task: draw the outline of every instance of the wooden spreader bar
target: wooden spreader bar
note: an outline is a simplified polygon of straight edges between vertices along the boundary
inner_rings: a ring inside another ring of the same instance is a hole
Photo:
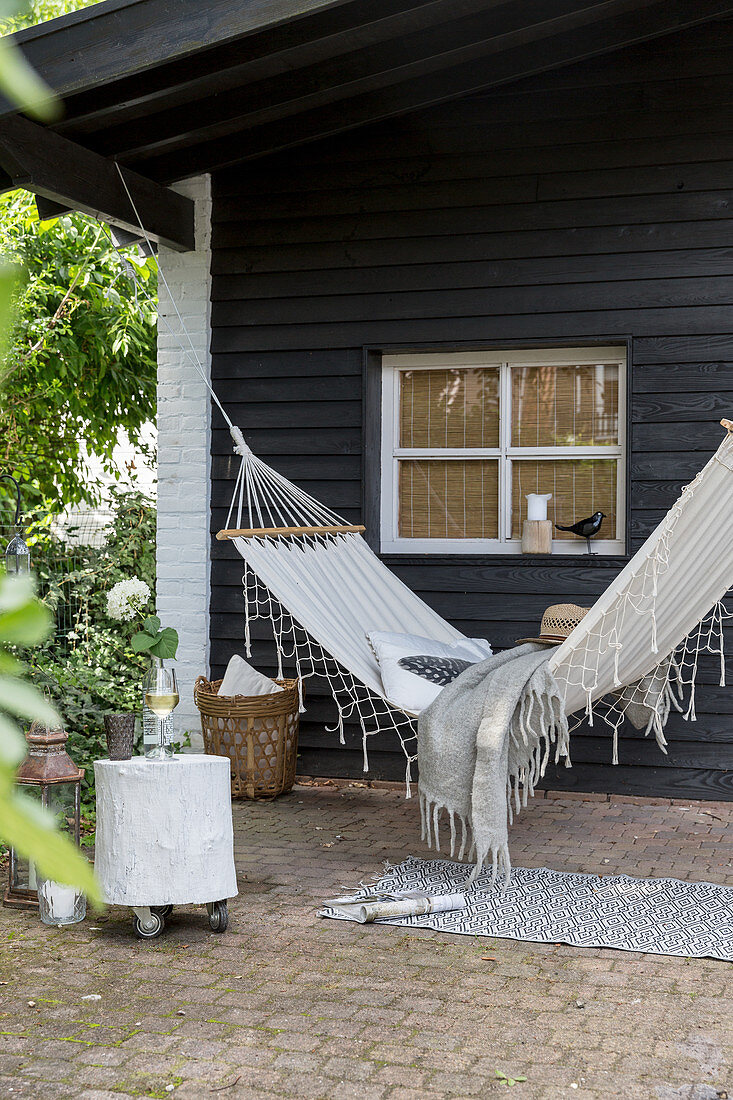
[[[269,528],[227,529],[219,531],[216,535],[217,540],[223,540],[236,537],[288,536],[347,533],[355,532],[360,533],[364,532],[366,528],[362,525],[334,525],[328,526],[273,527]]]

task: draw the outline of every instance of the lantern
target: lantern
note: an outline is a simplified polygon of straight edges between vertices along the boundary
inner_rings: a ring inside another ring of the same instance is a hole
[[[20,533],[16,532],[7,547],[5,553],[6,573],[11,574],[29,574],[31,567],[30,551],[25,541]],[[10,480],[16,488],[16,507],[14,525],[17,529],[19,525],[21,506],[19,483],[10,474],[1,474],[0,479]]]
[[[67,832],[78,846],[80,838],[80,793],[83,770],[77,767],[64,749],[69,734],[61,729],[50,729],[34,721],[26,736],[29,748],[28,755],[17,772],[17,781],[27,793],[52,813],[60,830]],[[37,889],[39,884],[35,864],[22,856],[11,846],[9,861],[9,883],[4,898],[4,905],[25,909],[38,909]]]
[[[6,571],[9,574],[29,574],[31,568],[30,553],[29,548],[20,534],[16,534],[11,540],[6,549],[5,555]]]

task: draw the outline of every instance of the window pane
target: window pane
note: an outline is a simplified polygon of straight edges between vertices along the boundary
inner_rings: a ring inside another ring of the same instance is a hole
[[[480,369],[414,370],[400,372],[401,385],[400,404],[400,446],[404,448],[419,447],[450,448],[477,447],[499,447],[499,368],[481,368]]]
[[[552,499],[548,503],[548,519],[567,526],[587,517],[600,510],[607,514],[597,537],[604,539],[616,539],[616,496],[617,464],[615,460],[598,459],[588,460],[514,460],[512,464],[512,538],[521,538],[523,522],[527,512],[526,493],[552,493]],[[553,538],[577,541],[578,535],[553,529]]]
[[[408,460],[399,462],[399,489],[398,522],[399,538],[477,538],[494,539],[498,537],[498,462],[494,460]]]
[[[583,446],[614,445],[618,443],[618,366],[613,364],[570,366],[528,366],[512,368],[512,445],[532,447],[547,446]]]

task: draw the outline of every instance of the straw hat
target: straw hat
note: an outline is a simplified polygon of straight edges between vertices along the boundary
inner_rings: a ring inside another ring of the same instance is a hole
[[[517,639],[517,644],[532,642],[556,645],[561,644],[581,621],[590,609],[571,604],[560,604],[550,606],[546,609],[542,617],[539,637]]]

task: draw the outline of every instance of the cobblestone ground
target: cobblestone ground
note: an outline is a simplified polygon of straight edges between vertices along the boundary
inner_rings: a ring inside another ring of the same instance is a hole
[[[417,803],[388,788],[302,786],[272,804],[237,803],[235,811],[240,896],[231,904],[229,933],[211,935],[204,909],[176,911],[162,939],[144,944],[133,939],[129,913],[119,908],[67,930],[46,929],[30,915],[0,909],[0,1097],[117,1099],[121,1096],[254,1098],[270,1096],[364,1100],[502,1096],[509,1086],[495,1072],[527,1079],[510,1090],[517,1098],[604,1097],[711,1100],[733,1093],[730,1065],[733,965],[719,962],[474,938],[319,920],[313,910],[321,898],[379,872],[382,862],[426,853],[419,839]],[[513,827],[512,850],[516,865],[646,876],[669,875],[733,883],[730,839],[733,805],[551,795],[536,800]]]

